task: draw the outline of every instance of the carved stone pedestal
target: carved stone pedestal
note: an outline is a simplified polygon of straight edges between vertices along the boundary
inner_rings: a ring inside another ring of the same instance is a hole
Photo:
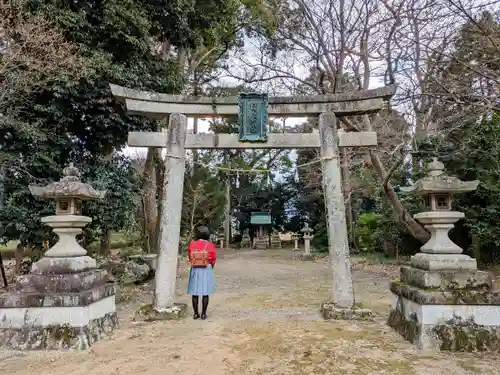
[[[389,283],[393,298],[392,309],[387,323],[407,340],[427,350],[478,351],[500,350],[500,291],[493,290],[492,277],[488,272],[478,271],[475,260],[464,254],[434,254],[420,253],[412,257],[411,267],[401,267],[400,280]]]
[[[410,267],[402,267],[400,271],[400,280],[391,282],[390,287],[393,298],[388,324],[407,340],[427,350],[476,351],[500,350],[500,291],[493,289],[491,274],[477,270],[476,260],[462,254],[434,254],[420,253],[412,257]]]
[[[19,350],[42,349],[86,349],[95,342],[100,340],[103,335],[114,330],[118,323],[115,304],[116,285],[107,280],[107,271],[95,269],[95,261],[88,256],[72,258],[45,258],[34,264],[32,273],[19,277],[12,291],[0,295],[0,346]]]
[[[475,351],[500,350],[500,292],[491,290],[491,284],[485,280],[484,272],[472,271],[467,275],[466,271],[452,278],[451,273],[437,272],[426,274],[430,277],[426,280],[418,276],[420,285],[427,283],[435,285],[442,284],[437,288],[416,286],[407,284],[402,281],[391,282],[390,287],[393,296],[392,309],[387,323],[407,340],[427,350]],[[409,270],[401,271],[402,279]]]

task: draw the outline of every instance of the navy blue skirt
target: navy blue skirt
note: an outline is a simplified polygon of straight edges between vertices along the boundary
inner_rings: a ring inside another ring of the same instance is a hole
[[[187,292],[189,294],[197,296],[201,296],[210,295],[215,293],[215,280],[213,270],[211,265],[201,268],[192,267],[190,271]]]

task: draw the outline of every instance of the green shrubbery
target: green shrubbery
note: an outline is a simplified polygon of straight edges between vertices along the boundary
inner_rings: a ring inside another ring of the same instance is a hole
[[[378,252],[381,250],[380,235],[380,231],[382,216],[376,213],[370,212],[372,213],[365,213],[360,215],[357,221],[355,230],[356,232],[357,247],[359,251],[366,252]]]

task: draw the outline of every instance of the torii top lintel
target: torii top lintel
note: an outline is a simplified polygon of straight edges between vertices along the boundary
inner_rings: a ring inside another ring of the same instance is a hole
[[[125,102],[129,114],[143,115],[154,118],[163,118],[170,113],[181,113],[191,117],[220,117],[238,115],[238,96],[218,97],[199,97],[165,94],[135,90],[120,86],[110,84],[112,93],[116,98]],[[389,85],[384,87],[352,93],[347,93],[311,96],[287,96],[269,97],[268,101],[269,105],[268,112],[270,116],[286,117],[297,117],[306,116],[328,112],[333,112],[340,116],[359,115],[377,112],[384,106],[384,102],[388,101],[394,94],[396,90],[396,85]]]

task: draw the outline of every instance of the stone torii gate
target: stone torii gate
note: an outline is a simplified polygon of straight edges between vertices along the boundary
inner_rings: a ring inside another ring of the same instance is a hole
[[[339,147],[356,147],[377,146],[376,132],[345,132],[337,130],[337,117],[369,114],[378,112],[396,91],[395,85],[355,93],[311,96],[269,97],[258,94],[244,94],[226,97],[191,97],[133,90],[110,84],[113,96],[124,102],[129,113],[159,119],[169,116],[169,124],[166,132],[129,132],[128,145],[134,147],[153,147],[166,148],[165,167],[165,185],[160,223],[159,248],[155,285],[155,296],[154,309],[158,312],[175,310],[175,292],[183,190],[186,149],[285,149],[320,148],[328,226],[329,250],[333,275],[333,302],[322,304],[324,318],[346,318],[355,314],[352,277],[351,273],[344,198],[341,189],[341,174],[339,160]],[[187,116],[200,118],[232,116],[239,115],[240,134],[186,134]],[[266,133],[268,115],[280,117],[294,117],[319,115],[319,133]]]

